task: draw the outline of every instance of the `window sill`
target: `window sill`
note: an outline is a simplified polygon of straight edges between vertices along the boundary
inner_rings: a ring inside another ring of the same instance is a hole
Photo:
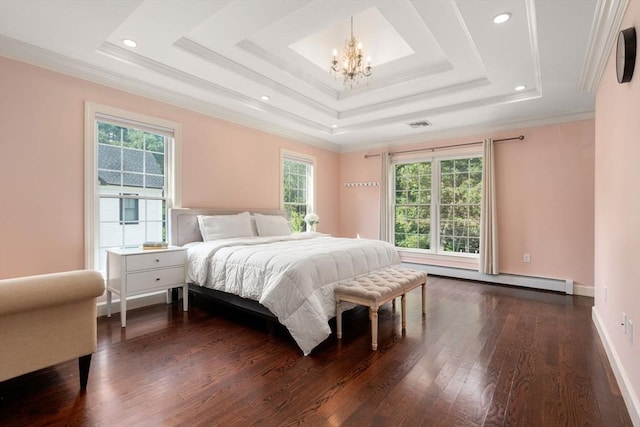
[[[478,255],[469,254],[454,254],[448,255],[428,253],[421,251],[397,248],[401,261],[406,262],[420,264],[426,264],[450,267],[477,270],[479,265]]]

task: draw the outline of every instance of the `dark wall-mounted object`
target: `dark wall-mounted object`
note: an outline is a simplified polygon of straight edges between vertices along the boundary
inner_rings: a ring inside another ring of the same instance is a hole
[[[621,31],[618,36],[616,59],[616,65],[617,79],[619,83],[625,83],[631,81],[633,74],[636,60],[637,44],[636,31],[634,27],[630,27]]]

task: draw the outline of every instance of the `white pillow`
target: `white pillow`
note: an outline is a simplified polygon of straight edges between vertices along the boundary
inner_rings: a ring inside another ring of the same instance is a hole
[[[291,235],[291,230],[288,220],[282,216],[276,215],[264,215],[255,213],[255,217],[258,234],[260,236],[274,236]]]
[[[203,240],[205,242],[214,240],[238,237],[246,237],[253,236],[250,214],[247,211],[236,215],[218,215],[210,216],[198,215],[198,221]]]

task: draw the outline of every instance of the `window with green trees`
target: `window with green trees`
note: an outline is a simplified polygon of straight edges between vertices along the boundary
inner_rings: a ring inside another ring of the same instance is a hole
[[[397,247],[431,249],[431,202],[432,162],[420,162],[395,165],[395,204],[394,208],[395,226],[395,243]]]
[[[285,155],[283,162],[283,205],[289,216],[292,231],[297,232],[305,231],[306,225],[304,218],[307,213],[312,211],[313,197],[313,160],[300,158],[292,156]]]
[[[427,250],[436,253],[458,253],[477,254],[479,249],[481,196],[482,178],[482,157],[469,157],[452,159],[431,159],[426,161],[396,164],[394,168],[395,175],[394,198],[394,240],[397,247]]]

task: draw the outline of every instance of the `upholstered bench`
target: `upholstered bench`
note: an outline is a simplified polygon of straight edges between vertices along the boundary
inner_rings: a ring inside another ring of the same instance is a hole
[[[426,287],[426,273],[399,267],[388,267],[351,280],[340,282],[335,289],[336,308],[337,338],[342,339],[342,302],[348,302],[369,307],[372,339],[372,351],[377,350],[378,325],[378,308],[387,302],[394,301],[396,297],[401,297],[402,330],[406,329],[406,293],[418,286],[422,286],[422,311],[425,312]]]

